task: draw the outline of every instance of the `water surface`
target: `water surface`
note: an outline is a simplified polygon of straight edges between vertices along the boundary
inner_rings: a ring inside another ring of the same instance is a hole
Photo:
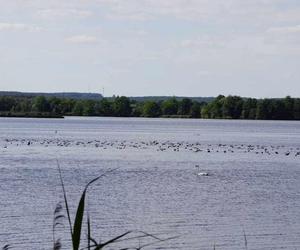
[[[89,193],[88,204],[93,222],[93,230],[101,239],[105,240],[129,230],[142,230],[165,238],[175,236],[180,237],[147,249],[213,249],[214,244],[220,249],[231,250],[244,248],[244,230],[247,236],[248,249],[298,249],[300,245],[300,122],[262,121],[204,120],[121,118],[80,118],[75,117],[63,119],[38,119],[0,118],[0,207],[0,242],[11,244],[17,249],[51,249],[53,213],[56,203],[62,199],[56,160],[60,161],[68,194],[73,212],[84,185],[95,176],[109,169],[118,168],[93,186]],[[64,246],[68,249],[69,237],[66,233],[68,224],[65,220],[65,229],[58,232]],[[198,171],[207,172],[210,176],[197,176]],[[199,171],[194,167],[199,164]]]

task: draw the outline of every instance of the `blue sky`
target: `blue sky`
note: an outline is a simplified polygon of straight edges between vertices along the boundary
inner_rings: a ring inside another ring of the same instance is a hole
[[[55,92],[60,91],[100,92],[104,91],[106,96],[117,95],[137,96],[150,95],[215,96],[219,94],[232,94],[256,97],[282,97],[288,95],[300,98],[300,0],[294,0],[73,0],[53,0],[49,1],[33,0],[0,0],[0,90]]]

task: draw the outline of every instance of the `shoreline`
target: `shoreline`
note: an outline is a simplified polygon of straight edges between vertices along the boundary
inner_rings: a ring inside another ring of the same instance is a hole
[[[67,117],[72,117],[93,118],[137,118],[158,119],[171,119],[194,120],[192,119],[201,120],[217,120],[238,121],[296,121],[294,122],[300,121],[300,120],[296,119],[252,119],[230,118],[195,118],[190,116],[172,115],[165,115],[156,117],[142,116],[100,116],[94,115],[90,116],[82,115],[69,115],[71,114],[63,115],[47,113],[22,113],[0,112],[0,118],[45,118],[64,119]]]
[[[44,113],[16,113],[6,112],[2,112],[1,114],[0,112],[0,117],[7,118],[55,118],[64,119],[64,116],[58,114]]]

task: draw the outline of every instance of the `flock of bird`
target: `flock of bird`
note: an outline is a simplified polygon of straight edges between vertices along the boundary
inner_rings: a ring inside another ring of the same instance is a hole
[[[51,146],[64,147],[92,147],[102,149],[111,149],[122,150],[130,148],[135,149],[152,149],[163,152],[168,151],[176,152],[183,151],[187,151],[197,153],[205,153],[210,154],[217,153],[222,154],[245,153],[249,153],[263,155],[277,155],[292,156],[296,157],[300,156],[300,147],[290,147],[282,145],[264,145],[242,144],[208,144],[197,142],[192,143],[190,142],[183,142],[161,141],[156,140],[144,141],[112,140],[73,140],[60,138],[46,139],[38,138],[40,139],[4,139],[1,144],[3,148],[7,148],[12,145],[17,146],[35,146],[37,145],[47,147]]]

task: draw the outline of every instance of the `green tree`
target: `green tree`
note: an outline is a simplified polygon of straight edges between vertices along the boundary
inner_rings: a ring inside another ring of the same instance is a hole
[[[98,112],[100,116],[113,116],[113,110],[112,103],[105,98],[104,98],[100,100],[99,104],[100,106]]]
[[[148,101],[144,103],[143,108],[143,116],[148,117],[159,117],[161,113],[160,107],[156,102],[150,101]]]
[[[255,119],[256,116],[257,100],[252,98],[247,98],[243,103],[241,118],[244,119]]]
[[[201,117],[205,119],[207,119],[211,118],[210,115],[210,109],[209,111],[210,106],[208,105],[206,105],[202,107],[201,112]]]
[[[201,104],[198,102],[197,101],[193,101],[192,104],[190,114],[192,118],[201,118]]]
[[[4,97],[0,97],[0,111],[10,111],[15,105],[16,107],[16,99],[12,97],[2,96]]]
[[[178,114],[181,115],[190,115],[191,111],[191,108],[193,104],[192,100],[188,98],[183,98],[179,103],[179,107]]]
[[[81,115],[92,116],[96,115],[105,116],[136,116],[157,117],[161,115],[171,116],[176,115],[189,116],[195,118],[225,118],[236,119],[240,118],[245,119],[289,119],[300,120],[300,99],[288,97],[281,99],[263,99],[259,100],[252,98],[242,98],[238,96],[226,96],[220,95],[209,103],[199,103],[183,97],[182,101],[177,101],[176,98],[171,98],[164,101],[152,102],[154,101],[148,101],[144,103],[140,101],[130,101],[130,99],[124,96],[111,99],[102,99],[98,101],[92,100],[80,100],[65,98],[59,98],[55,97],[47,98],[43,96],[32,97],[16,96],[0,96],[0,111],[4,112],[19,113],[42,112],[50,112],[63,115]]]
[[[178,111],[178,100],[177,102],[176,98],[171,98],[167,100],[165,100],[162,104],[162,111],[163,115],[176,115]]]
[[[272,115],[272,103],[270,99],[263,99],[258,101],[257,106],[256,119],[264,120],[271,119]]]
[[[115,116],[123,117],[127,117],[130,116],[132,109],[131,107],[129,98],[125,97],[126,96],[122,96],[120,97],[116,97],[113,104],[113,108]]]
[[[34,98],[32,104],[32,109],[37,112],[50,112],[51,110],[50,111],[50,106],[48,100],[43,96],[38,96]]]
[[[210,103],[204,107],[202,109],[201,114],[203,118],[208,118],[219,119],[223,118],[223,105],[225,98],[225,96],[221,95],[220,94],[217,98]]]
[[[16,102],[15,111],[18,112],[26,113],[31,112],[32,104],[31,99],[27,98],[19,98],[21,99],[16,99]]]
[[[132,101],[131,108],[132,106],[132,111],[131,116],[135,117],[139,117],[142,116],[143,112],[143,103],[135,101],[133,103]]]
[[[286,111],[284,119],[290,120],[293,119],[294,103],[294,99],[289,96],[287,96],[287,97],[283,99],[283,101]]]
[[[298,120],[300,120],[300,99],[298,98],[294,100],[293,116],[293,119]]]
[[[86,100],[83,102],[83,106],[82,115],[87,116],[94,116],[96,114],[95,107],[95,101],[91,100]]]
[[[271,117],[269,118],[276,120],[283,120],[288,119],[286,107],[283,101],[281,100],[271,100],[272,109],[271,110]]]
[[[70,99],[65,98],[61,99],[59,110],[61,110],[61,113],[64,114],[72,114],[72,111],[76,103],[77,102],[73,99]]]
[[[82,101],[80,100],[76,101],[76,102],[72,110],[72,114],[74,115],[81,116],[83,115],[84,106]]]
[[[55,97],[50,97],[48,103],[49,101],[49,106],[50,106],[49,108],[51,112],[58,114],[61,114],[62,113],[62,109],[61,105],[62,99]]]
[[[241,97],[235,96],[229,96],[225,98],[224,99],[222,109],[222,118],[237,119],[241,117],[242,110],[243,104],[243,100]]]

